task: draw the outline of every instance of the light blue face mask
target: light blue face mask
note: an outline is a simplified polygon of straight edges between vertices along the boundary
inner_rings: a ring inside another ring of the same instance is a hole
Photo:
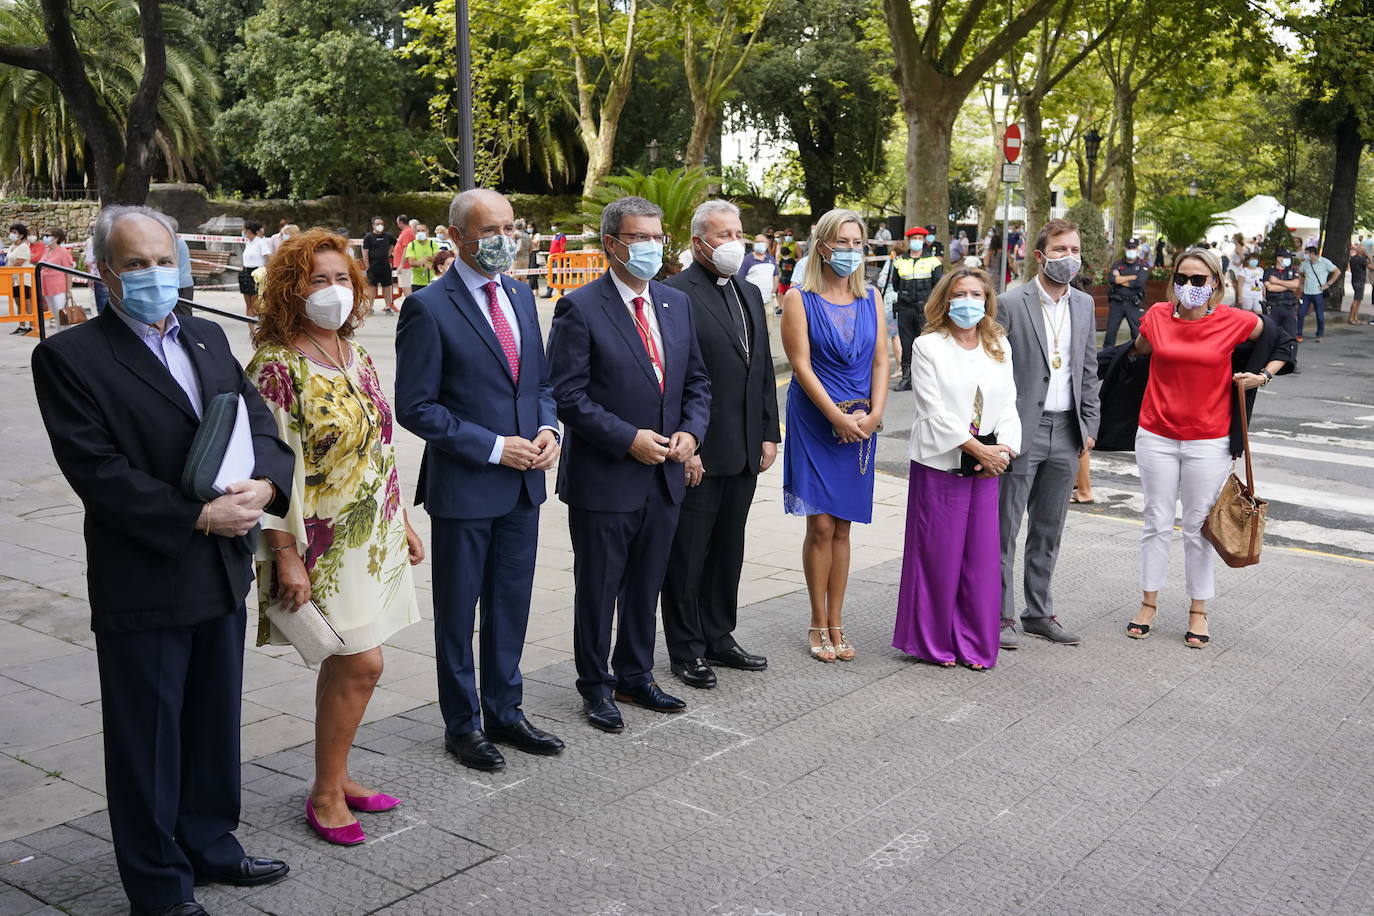
[[[644,281],[652,280],[662,268],[663,243],[650,240],[632,243],[627,245],[629,258],[623,262],[631,274],[637,278]]]
[[[863,255],[861,251],[850,249],[834,249],[828,261],[832,270],[840,277],[847,277],[860,267]]]
[[[118,303],[123,311],[137,320],[150,325],[156,324],[172,312],[178,300],[179,272],[177,268],[157,266],[119,274],[123,294]]]
[[[949,319],[962,329],[970,329],[976,326],[986,315],[986,309],[984,300],[967,296],[949,300]]]

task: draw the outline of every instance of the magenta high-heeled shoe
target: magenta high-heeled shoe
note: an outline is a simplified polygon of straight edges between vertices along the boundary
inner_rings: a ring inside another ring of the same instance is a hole
[[[345,795],[346,804],[353,810],[370,813],[375,813],[388,811],[402,804],[402,800],[383,793],[379,793],[374,795],[361,797]]]
[[[305,808],[306,822],[321,838],[334,845],[349,846],[361,844],[366,841],[366,836],[358,820],[343,827],[332,828],[321,825],[314,812],[312,801],[308,797]]]

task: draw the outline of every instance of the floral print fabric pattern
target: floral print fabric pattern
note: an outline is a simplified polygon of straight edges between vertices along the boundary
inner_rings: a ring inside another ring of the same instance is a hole
[[[393,416],[372,362],[364,348],[350,343],[351,361],[344,371],[312,361],[293,348],[267,344],[256,353],[247,370],[277,422],[278,434],[298,456],[291,505],[285,518],[264,517],[264,529],[291,532],[310,578],[312,598],[344,639],[347,653],[355,653],[374,647],[401,628],[419,620],[408,556],[398,474],[392,440]],[[264,542],[259,554],[259,608],[273,601],[276,589],[273,557]],[[260,615],[258,644],[285,642]]]

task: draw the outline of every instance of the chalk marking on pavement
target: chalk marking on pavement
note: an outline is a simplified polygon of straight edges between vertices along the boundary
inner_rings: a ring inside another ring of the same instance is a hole
[[[978,703],[968,703],[961,706],[948,716],[944,717],[941,721],[948,723],[958,723],[969,717],[978,707]]]
[[[407,817],[407,820],[413,822],[399,829],[383,835],[369,841],[366,845],[375,845],[421,826],[425,826],[427,822],[423,820]]]
[[[757,737],[749,737],[729,745],[701,758],[701,762],[712,760],[734,750],[742,748],[756,741]]]
[[[1374,441],[1351,439],[1324,435],[1265,430],[1251,430],[1250,434],[1252,438],[1272,439],[1317,445],[1328,447],[1365,450],[1374,450]]]
[[[688,808],[713,817],[719,817],[716,813],[700,807],[675,798],[666,799]]]
[[[1308,461],[1316,461],[1370,469],[1374,469],[1374,456],[1355,455],[1273,444],[1264,444],[1261,450],[1264,457],[1272,455]]]

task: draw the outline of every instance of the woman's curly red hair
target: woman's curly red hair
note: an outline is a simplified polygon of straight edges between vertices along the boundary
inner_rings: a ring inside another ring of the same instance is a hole
[[[283,242],[268,263],[257,306],[258,322],[251,333],[255,347],[270,343],[290,347],[302,332],[306,321],[304,302],[310,292],[309,285],[316,253],[326,251],[336,251],[346,259],[355,298],[354,311],[337,333],[345,339],[351,338],[356,328],[371,311],[370,288],[361,269],[349,250],[348,240],[332,231],[316,227]]]

